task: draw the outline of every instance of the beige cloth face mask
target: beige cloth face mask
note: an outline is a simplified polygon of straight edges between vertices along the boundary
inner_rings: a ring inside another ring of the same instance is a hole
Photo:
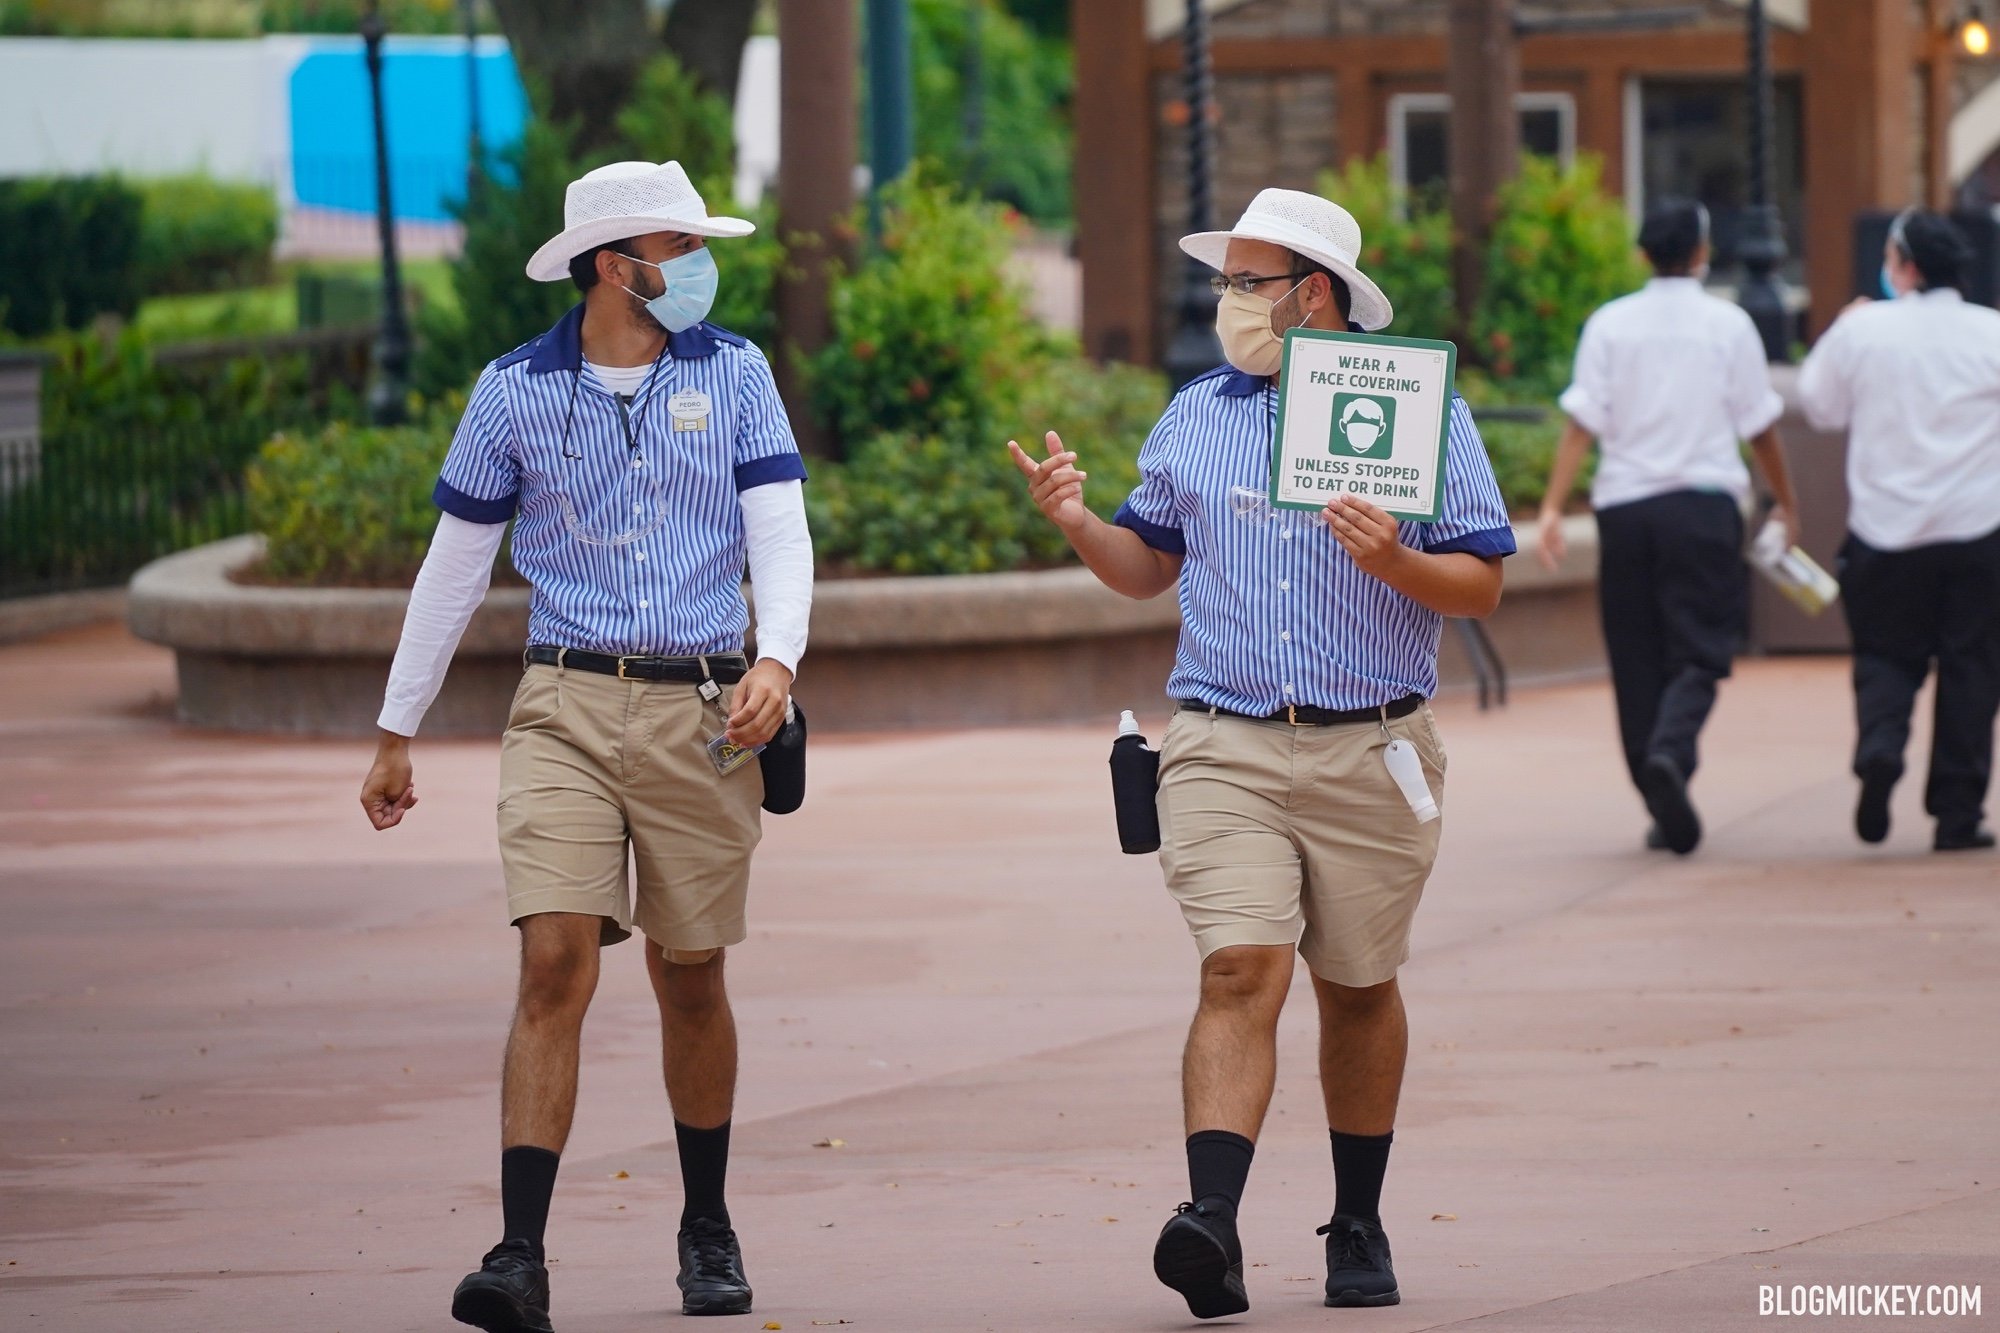
[[[1228,363],[1247,374],[1263,377],[1275,375],[1281,367],[1283,354],[1282,333],[1273,327],[1277,307],[1297,293],[1308,279],[1303,279],[1283,296],[1274,301],[1229,290],[1219,300],[1216,319],[1217,333]],[[1302,312],[1298,319],[1287,325],[1288,329],[1304,322],[1305,317]]]

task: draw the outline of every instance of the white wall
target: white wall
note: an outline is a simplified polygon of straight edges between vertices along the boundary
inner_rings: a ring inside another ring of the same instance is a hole
[[[118,170],[143,177],[200,170],[225,179],[273,181],[289,139],[281,81],[297,58],[289,40],[160,42],[139,40],[0,38],[0,176]]]

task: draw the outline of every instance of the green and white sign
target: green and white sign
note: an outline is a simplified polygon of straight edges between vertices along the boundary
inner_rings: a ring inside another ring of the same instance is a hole
[[[1441,509],[1456,351],[1450,342],[1292,328],[1285,336],[1270,497],[1278,508],[1318,510],[1342,492],[1359,495],[1401,520],[1436,521]]]

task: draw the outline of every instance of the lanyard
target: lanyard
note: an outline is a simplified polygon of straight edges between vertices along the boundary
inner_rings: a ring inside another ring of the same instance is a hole
[[[635,420],[629,412],[630,399],[627,395],[613,394],[619,409],[621,425],[630,452],[635,455],[640,451],[639,434],[645,415],[653,401],[649,392],[670,346],[664,343],[638,393],[647,399],[641,406],[638,416]],[[581,451],[571,452],[570,437],[576,400],[581,378],[581,365],[573,374],[572,389],[568,399],[559,453],[567,460],[576,461],[583,457]]]

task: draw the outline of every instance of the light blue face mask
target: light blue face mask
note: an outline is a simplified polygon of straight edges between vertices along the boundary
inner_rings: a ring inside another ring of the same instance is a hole
[[[671,333],[681,332],[701,322],[712,308],[719,287],[719,274],[712,256],[705,246],[661,264],[628,256],[634,262],[654,267],[662,276],[663,292],[650,300],[627,288],[623,289],[644,303],[649,313]]]
[[[1889,267],[1885,260],[1881,267],[1879,277],[1881,291],[1884,298],[1890,300],[1896,300],[1900,294],[1893,284]]]

